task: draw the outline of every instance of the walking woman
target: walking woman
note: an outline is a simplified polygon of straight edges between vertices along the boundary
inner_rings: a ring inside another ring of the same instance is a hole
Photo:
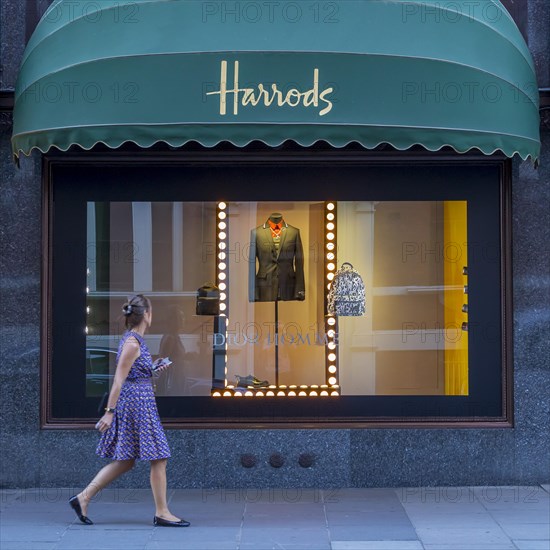
[[[95,453],[102,457],[113,459],[111,463],[102,468],[82,492],[70,498],[69,503],[83,524],[94,524],[87,516],[88,505],[95,495],[118,477],[132,468],[136,460],[150,460],[150,481],[156,508],[153,524],[157,526],[189,527],[189,522],[175,516],[168,509],[166,493],[167,489],[166,472],[167,460],[170,456],[169,446],[159,417],[152,386],[153,363],[152,358],[143,338],[152,321],[152,308],[149,299],[142,295],[135,295],[122,307],[127,331],[123,336],[118,349],[116,370],[105,413],[95,426],[102,434]]]

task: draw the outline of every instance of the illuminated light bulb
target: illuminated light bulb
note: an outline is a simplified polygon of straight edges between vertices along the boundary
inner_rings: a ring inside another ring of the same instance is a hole
[[[335,224],[331,222],[328,222],[326,226],[327,230],[332,231],[334,230],[335,226]]]
[[[225,240],[227,236],[227,234],[223,231],[219,233],[218,236],[220,240]]]
[[[218,213],[218,217],[220,220],[224,220],[227,216],[227,215],[224,211]]]
[[[220,392],[215,392],[211,395],[214,397],[219,397],[221,396]]]
[[[327,255],[327,260],[331,261],[335,259],[335,256],[333,252],[329,252]]]
[[[337,369],[335,365],[330,365],[328,368],[329,373],[333,374],[336,373]]]
[[[227,307],[225,303],[220,303],[220,305],[219,306],[221,311],[225,311]]]
[[[277,394],[277,396],[285,396],[285,392],[283,391],[278,391]]]
[[[319,388],[319,385],[315,384],[313,384],[309,387],[314,388]]]
[[[337,379],[334,377],[330,377],[328,380],[329,384],[334,385],[337,383]]]
[[[328,360],[332,362],[336,360],[336,354],[334,353],[330,353],[328,356]]]
[[[290,385],[289,388],[297,388],[297,385],[293,384],[294,385]]]
[[[218,258],[223,261],[226,257],[226,253],[225,252],[221,252],[218,254]]]
[[[226,274],[222,272],[218,274],[218,278],[223,281],[224,280],[226,279]]]
[[[225,397],[230,396],[228,397],[232,396],[232,392],[230,391],[225,391],[223,394],[223,396],[227,396]]]
[[[225,301],[227,297],[227,295],[223,292],[221,292],[220,295],[220,299],[221,301]]]
[[[298,394],[298,396],[307,396],[307,393],[306,392],[302,390],[302,392],[301,390]]]
[[[281,389],[285,389],[288,387],[285,385],[279,385],[279,388]]]
[[[327,279],[331,281],[333,280],[335,275],[333,275],[335,274],[331,272],[327,274]]]
[[[335,246],[335,244],[333,243],[327,243],[326,248],[331,251],[334,250]]]
[[[274,389],[278,387],[275,385],[269,385],[269,389],[270,388]]]
[[[330,271],[334,271],[335,267],[336,267],[334,263],[330,263],[327,265],[327,269]]]
[[[327,391],[325,390],[324,390],[320,392],[320,395],[323,396],[327,396],[329,395]]]
[[[332,350],[336,349],[336,344],[334,342],[330,342],[327,347],[328,347],[328,349]]]
[[[335,331],[331,329],[327,332],[327,336],[330,338],[334,338],[335,334]]]
[[[330,290],[331,286],[331,283],[328,283],[327,285],[327,289]]]
[[[331,221],[335,219],[335,214],[331,212],[329,212],[326,217],[327,217],[328,220]]]
[[[234,385],[228,384],[225,386],[229,389],[234,389]]]
[[[226,207],[227,206],[225,202],[221,202],[218,204],[218,208],[221,210],[224,210]]]
[[[296,392],[291,390],[290,392],[289,390],[288,396],[296,396]]]
[[[334,240],[335,236],[334,233],[330,232],[326,235],[327,240],[331,241]]]
[[[239,392],[235,392],[233,395],[233,397],[242,397],[242,394]]]
[[[326,208],[330,211],[334,210],[335,206],[333,203],[328,203]]]
[[[87,314],[91,313],[90,312],[90,307],[88,306],[87,305],[86,310]]]
[[[319,394],[315,391],[312,391],[308,394],[311,396],[316,396]]]
[[[333,317],[329,317],[327,320],[327,324],[331,326],[334,326],[336,322],[335,318]]]
[[[274,396],[274,392],[272,391],[267,391],[266,394],[266,396]]]
[[[222,283],[219,284],[219,289],[223,291],[224,290],[226,289],[226,284],[222,282]]]
[[[304,384],[303,384],[299,386],[301,387],[299,388],[308,388],[308,385]]]
[[[255,394],[257,398],[258,397],[263,397],[264,395],[264,393],[260,391],[259,391]]]
[[[88,328],[89,327],[85,326],[85,334],[88,334]]]
[[[88,294],[90,291],[89,287],[86,287],[86,293]]]
[[[246,391],[244,395],[248,397],[253,396],[254,396],[254,393],[251,391]]]
[[[331,394],[331,396],[338,396],[339,394],[339,392],[337,391],[332,391]]]
[[[220,262],[218,265],[219,270],[225,270],[227,266],[224,262]]]
[[[218,245],[218,247],[222,250],[224,250],[226,247],[226,243],[222,242],[221,241]]]
[[[222,221],[220,223],[219,221],[218,227],[221,231],[222,230],[226,229],[227,225],[226,222]]]

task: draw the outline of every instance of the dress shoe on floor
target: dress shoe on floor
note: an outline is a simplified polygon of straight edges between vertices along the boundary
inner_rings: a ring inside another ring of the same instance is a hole
[[[183,519],[179,521],[173,521],[167,520],[157,516],[154,516],[153,524],[156,526],[177,527],[188,527],[191,523],[187,521]]]
[[[92,520],[86,516],[82,514],[82,510],[79,501],[78,496],[74,495],[69,499],[69,503],[71,507],[75,512],[80,521],[85,524],[90,525],[94,524]]]

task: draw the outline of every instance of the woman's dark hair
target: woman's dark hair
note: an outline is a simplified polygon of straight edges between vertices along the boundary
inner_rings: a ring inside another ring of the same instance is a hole
[[[151,306],[150,300],[142,294],[132,296],[123,306],[122,310],[125,320],[125,325],[128,330],[138,325],[142,322],[145,312],[150,310]]]

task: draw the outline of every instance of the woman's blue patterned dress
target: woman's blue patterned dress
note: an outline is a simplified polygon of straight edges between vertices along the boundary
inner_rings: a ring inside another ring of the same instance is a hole
[[[140,355],[132,366],[126,379],[122,386],[110,428],[103,432],[95,453],[102,457],[117,460],[137,459],[144,460],[153,460],[171,457],[165,433],[160,421],[152,385],[152,357],[142,337],[133,331],[129,331],[123,335],[119,345],[117,357],[117,364],[125,341],[132,335],[140,344]]]

